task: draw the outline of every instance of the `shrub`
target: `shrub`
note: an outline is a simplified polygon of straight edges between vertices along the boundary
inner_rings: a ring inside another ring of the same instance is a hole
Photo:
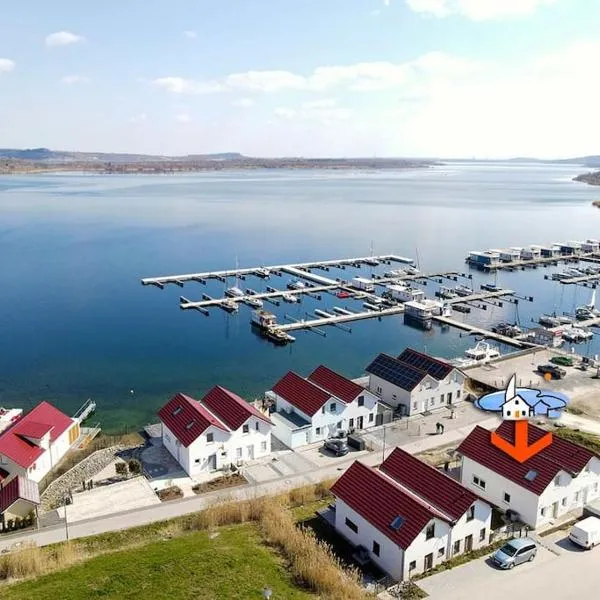
[[[115,470],[117,475],[126,475],[128,472],[128,467],[127,463],[119,461],[115,463]]]
[[[127,464],[128,464],[129,471],[133,474],[139,474],[142,472],[142,468],[141,464],[138,460],[134,459],[130,459]]]

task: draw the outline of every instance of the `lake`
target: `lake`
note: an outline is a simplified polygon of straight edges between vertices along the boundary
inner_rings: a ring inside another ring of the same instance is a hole
[[[378,352],[398,354],[408,345],[445,358],[458,356],[475,341],[455,330],[424,332],[404,325],[402,316],[351,324],[352,333],[328,327],[326,338],[310,332],[295,332],[296,344],[278,349],[251,332],[248,307],[232,317],[215,308],[210,317],[178,308],[179,295],[198,301],[202,293],[221,294],[224,283],[188,283],[183,290],[172,285],[163,290],[140,285],[140,278],[232,268],[238,259],[240,267],[369,255],[372,244],[375,254],[391,253],[418,258],[422,271],[455,270],[466,273],[465,256],[471,250],[600,237],[600,211],[591,205],[599,190],[569,180],[585,168],[545,164],[456,163],[431,169],[391,172],[304,171],[255,171],[177,175],[93,176],[72,174],[0,177],[0,324],[4,343],[0,350],[0,405],[29,408],[45,398],[71,414],[90,396],[98,402],[98,416],[106,430],[118,430],[156,421],[156,409],[178,391],[197,397],[218,383],[249,399],[259,396],[290,368],[305,376],[321,362],[349,376],[359,376]],[[540,312],[569,311],[590,299],[591,290],[544,280],[551,268],[498,274],[498,284],[535,297],[535,304],[494,306],[467,317],[485,323],[518,318],[527,326]],[[343,302],[330,298],[321,303],[307,298],[301,304],[273,309],[283,321],[284,313],[298,319],[318,308]],[[600,344],[595,340],[578,349],[592,354],[600,351]],[[261,290],[267,283],[251,279],[240,283]],[[491,277],[475,273],[476,284]],[[343,270],[330,276],[348,276]],[[434,285],[425,287],[433,296]]]

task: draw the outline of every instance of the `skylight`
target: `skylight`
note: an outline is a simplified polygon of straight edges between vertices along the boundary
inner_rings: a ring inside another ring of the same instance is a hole
[[[195,424],[195,420],[191,420],[186,426],[186,430],[190,430],[194,425]]]
[[[537,471],[533,470],[529,470],[525,476],[525,479],[531,482],[537,477],[538,473]]]
[[[396,516],[393,520],[390,526],[393,530],[398,531],[402,526],[404,522],[404,518],[401,516]]]
[[[177,416],[182,411],[182,407],[181,406],[177,406],[173,411],[172,414],[173,416]]]

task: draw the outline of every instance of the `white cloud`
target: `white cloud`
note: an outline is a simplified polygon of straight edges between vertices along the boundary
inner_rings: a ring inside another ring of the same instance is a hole
[[[295,119],[316,120],[326,124],[336,121],[347,120],[353,115],[353,111],[346,108],[335,108],[335,103],[331,104],[330,101],[317,101],[303,103],[300,109],[284,107],[275,108],[274,115],[284,119]]]
[[[223,85],[216,82],[204,82],[196,81],[179,77],[164,77],[153,80],[153,84],[167,91],[178,94],[191,94],[212,93],[225,90]]]
[[[327,98],[328,99],[323,99],[305,102],[302,104],[302,108],[307,109],[312,109],[327,108],[334,107],[337,103],[335,99]]]
[[[249,71],[245,73],[238,73],[227,76],[225,80],[225,86],[231,88],[236,88],[267,92],[272,92],[284,89],[304,89],[306,82],[304,77],[287,71],[276,70],[274,71]]]
[[[130,122],[135,123],[141,123],[147,121],[147,114],[145,113],[141,113],[137,115],[132,117],[131,116]]]
[[[68,31],[60,31],[48,35],[45,39],[46,46],[51,47],[56,47],[70,45],[86,41],[84,37],[73,33]]]
[[[88,83],[91,81],[89,77],[85,76],[77,75],[67,75],[62,78],[61,81],[66,84]]]
[[[255,102],[252,98],[244,97],[246,98],[241,98],[233,101],[231,104],[235,107],[248,108],[254,106]]]
[[[175,116],[175,120],[179,123],[186,124],[184,123],[189,123],[191,120],[190,116],[186,113],[180,113]]]
[[[532,15],[540,8],[554,4],[559,0],[406,0],[407,6],[415,12],[433,15],[438,18],[443,18],[454,15],[458,15],[474,21],[481,21],[494,19],[526,17]]]
[[[274,113],[276,116],[284,118],[293,118],[297,115],[297,111],[294,109],[282,107],[277,107],[279,108],[275,108]]]
[[[15,62],[9,59],[4,58],[0,58],[0,73],[4,73],[12,71],[15,68],[16,64]]]
[[[186,30],[188,31],[184,31],[183,34],[186,38],[191,39],[196,39],[198,36],[197,32],[190,30]]]

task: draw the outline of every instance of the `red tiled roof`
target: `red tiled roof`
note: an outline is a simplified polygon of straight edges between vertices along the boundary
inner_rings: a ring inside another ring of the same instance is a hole
[[[53,429],[53,425],[30,421],[25,423],[21,423],[19,427],[19,435],[29,437],[35,439],[40,439],[47,433]]]
[[[0,435],[0,453],[5,455],[23,468],[30,468],[45,451],[23,437],[25,435],[32,437],[31,432],[35,432],[37,436],[44,425],[50,432],[50,440],[54,441],[68,429],[74,423],[72,419],[47,402],[42,402],[26,415],[18,420]]]
[[[283,378],[278,381],[272,389],[272,391],[309,416],[314,416],[330,398],[332,395],[311,382],[290,371]]]
[[[403,450],[399,448],[395,448],[391,455],[381,464],[380,470],[403,486],[409,489],[430,504],[457,520],[461,518],[468,509],[477,499],[476,495],[448,476]]]
[[[357,461],[350,467],[331,488],[332,493],[344,502],[387,537],[401,548],[407,549],[430,521],[435,517],[441,518],[441,516],[418,501],[405,491],[389,477]],[[398,530],[392,529],[390,525],[396,517],[401,517],[405,520]]]
[[[365,393],[365,389],[359,385],[326,367],[321,365],[308,376],[308,379],[346,403],[350,403],[360,395]]]
[[[177,438],[184,447],[188,447],[192,443],[210,426],[214,426],[228,432],[228,427],[212,414],[197,401],[183,394],[180,393],[175,396],[164,406],[159,410],[158,415],[160,419]]]
[[[219,418],[232,430],[238,430],[252,415],[268,423],[271,423],[270,419],[250,404],[235,394],[224,388],[219,386],[215,386],[204,396],[200,402],[208,408],[213,414]]]
[[[25,500],[33,504],[40,504],[38,484],[24,477],[19,476],[14,478],[8,483],[4,487],[0,488],[0,514],[9,509],[19,499]]]
[[[477,425],[466,439],[457,447],[457,452],[463,455],[537,495],[540,496],[561,470],[565,471],[574,476],[581,472],[593,457],[597,455],[583,447],[553,435],[552,444],[525,462],[519,463],[491,443],[491,432]],[[496,431],[502,438],[514,443],[514,421],[504,421]],[[531,445],[547,432],[537,427],[529,424],[528,430],[529,434],[528,438]],[[538,474],[531,481],[525,478],[529,471],[534,471]]]

